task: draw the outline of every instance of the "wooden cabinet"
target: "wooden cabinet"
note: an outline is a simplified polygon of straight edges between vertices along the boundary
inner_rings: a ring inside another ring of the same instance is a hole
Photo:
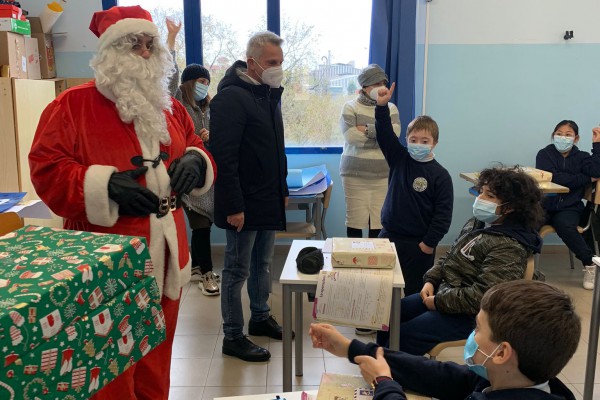
[[[0,78],[0,192],[27,192],[25,199],[39,199],[31,183],[28,156],[40,116],[45,108],[56,96],[56,87],[54,81]],[[62,218],[55,216],[51,219],[25,219],[25,223],[38,225],[58,227],[62,227]]]

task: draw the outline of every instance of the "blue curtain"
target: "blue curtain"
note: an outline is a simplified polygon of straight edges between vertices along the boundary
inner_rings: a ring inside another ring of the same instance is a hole
[[[373,0],[371,27],[369,62],[380,65],[387,73],[391,82],[396,82],[396,88],[391,101],[399,108],[402,130],[402,141],[405,142],[406,127],[415,116],[415,74],[416,18],[417,0]]]

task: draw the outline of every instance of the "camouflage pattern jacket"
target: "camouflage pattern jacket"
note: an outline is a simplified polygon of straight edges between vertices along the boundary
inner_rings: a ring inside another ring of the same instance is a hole
[[[526,268],[528,257],[533,253],[539,253],[542,244],[542,240],[535,230],[529,229],[521,225],[506,225],[502,224],[485,227],[483,223],[471,217],[463,227],[459,236],[445,256],[439,259],[436,263],[424,276],[424,281],[433,284],[435,291],[435,305],[437,310],[442,313],[461,313],[474,315],[479,312],[481,298],[487,289],[501,282],[522,279]]]

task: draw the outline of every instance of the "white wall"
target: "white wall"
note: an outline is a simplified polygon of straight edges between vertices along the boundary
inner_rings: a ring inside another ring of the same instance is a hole
[[[600,13],[600,1],[596,0],[434,0],[430,3],[430,25],[429,38],[430,44],[531,44],[552,43],[557,44],[565,42],[563,38],[564,30],[574,30],[574,37],[568,43],[600,43],[599,17]]]

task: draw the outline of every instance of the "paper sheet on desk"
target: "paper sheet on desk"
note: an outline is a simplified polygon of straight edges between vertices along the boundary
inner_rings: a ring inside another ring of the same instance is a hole
[[[316,166],[301,168],[288,169],[288,173],[286,181],[289,189],[291,190],[293,189],[297,190],[306,187],[315,183],[324,177],[326,177],[329,175],[325,164]],[[330,178],[327,180],[330,181]]]
[[[30,200],[26,201],[22,201],[18,203],[18,204],[5,211],[8,212],[14,212],[18,214],[21,218],[29,218],[48,219],[52,218],[50,211],[46,205],[40,200]]]

